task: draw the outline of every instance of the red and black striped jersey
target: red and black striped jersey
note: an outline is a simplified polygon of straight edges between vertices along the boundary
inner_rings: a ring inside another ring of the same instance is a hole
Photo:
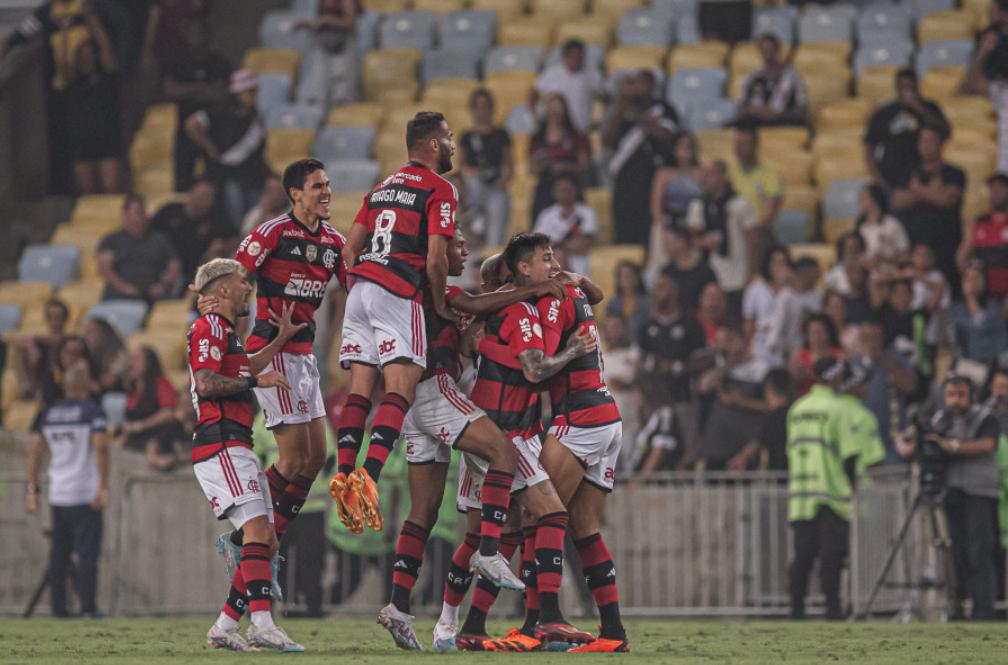
[[[207,369],[224,377],[233,378],[250,375],[247,354],[236,334],[232,323],[219,314],[209,313],[197,319],[190,327],[187,337],[187,350],[190,373],[190,390],[197,421],[192,444],[192,462],[196,463],[212,457],[225,447],[239,446],[252,447],[252,427],[254,412],[253,394],[251,389],[234,395],[212,399],[199,396],[195,387],[195,375],[198,370]]]
[[[479,344],[480,360],[476,382],[471,395],[472,401],[484,410],[494,423],[509,437],[531,438],[543,431],[539,399],[539,387],[526,380],[518,355],[529,349],[544,350],[541,323],[536,309],[532,304],[523,301],[510,305],[486,320],[484,337]]]
[[[308,326],[300,331],[285,344],[281,351],[292,354],[311,354],[315,331],[314,313],[321,304],[330,280],[334,275],[345,286],[346,274],[342,256],[346,238],[328,224],[321,221],[314,234],[289,213],[259,225],[239,246],[236,258],[257,279],[257,304],[255,325],[247,341],[249,351],[259,351],[275,337],[277,329],[269,323],[271,309],[279,315],[285,305],[293,304],[294,308],[292,319],[294,323],[308,322]]]
[[[988,293],[995,296],[1002,296],[1008,293],[1008,213],[990,212],[977,217],[972,228],[972,234],[973,254],[983,261],[986,270]]]
[[[378,284],[396,296],[413,300],[420,300],[425,277],[428,238],[433,235],[453,236],[458,195],[454,185],[422,164],[411,161],[379,184],[366,196],[354,222],[368,229],[365,247],[350,271],[350,277],[364,279]]]
[[[549,386],[554,425],[571,425],[577,427],[595,427],[614,423],[621,419],[618,408],[603,379],[603,361],[600,348],[596,353],[587,354],[573,360],[550,380]],[[562,301],[553,296],[542,297],[536,305],[541,321],[545,350],[548,355],[555,355],[557,350],[565,346],[570,336],[580,330],[587,330],[598,340],[598,333],[593,311],[583,291],[569,284],[566,288],[567,298]]]
[[[459,314],[458,324],[438,316],[435,312],[430,290],[425,288],[423,302],[427,343],[426,368],[421,381],[439,374],[447,374],[457,382],[461,376],[460,354],[461,334],[473,317]],[[451,300],[464,291],[460,287],[450,285],[446,289],[446,301],[450,306]]]

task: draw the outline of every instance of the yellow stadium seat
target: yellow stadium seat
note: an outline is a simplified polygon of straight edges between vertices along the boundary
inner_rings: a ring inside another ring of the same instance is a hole
[[[921,94],[926,98],[949,101],[947,103],[954,104],[957,100],[952,99],[956,94],[960,82],[965,72],[965,66],[949,66],[947,67],[939,67],[928,70],[921,79],[920,84]]]
[[[992,143],[986,151],[972,145],[965,147],[950,145],[944,149],[944,157],[946,161],[962,169],[967,174],[967,182],[983,182],[994,172],[996,161],[996,146]]]
[[[816,115],[816,131],[821,131],[834,128],[858,127],[862,131],[873,110],[872,104],[867,100],[859,98],[849,98],[833,102],[819,109]]]
[[[447,13],[464,9],[466,5],[465,0],[413,0],[413,9],[416,11],[429,11],[441,14]]]
[[[498,26],[498,44],[502,46],[536,46],[547,48],[552,44],[556,18],[549,15],[529,17],[521,16],[510,18]]]
[[[242,64],[244,68],[250,69],[260,74],[267,73],[281,73],[288,74],[292,80],[296,80],[301,56],[299,51],[292,49],[249,49],[245,54]]]
[[[9,430],[17,432],[28,432],[31,428],[38,412],[38,405],[35,401],[27,400],[15,400],[4,412],[4,427]]]
[[[605,65],[607,72],[611,75],[619,71],[643,69],[661,69],[667,50],[664,46],[650,45],[628,45],[626,46],[618,46],[608,51],[605,57]]]
[[[42,303],[53,296],[53,285],[47,282],[2,281],[0,285],[0,303],[20,305],[24,308],[36,303]]]
[[[408,9],[408,0],[364,0],[363,6],[366,11],[370,11],[382,13],[387,12],[404,11]]]
[[[867,68],[861,74],[856,83],[857,96],[877,105],[889,100],[895,96],[895,90],[894,77],[899,68],[887,65]]]
[[[729,68],[733,76],[745,76],[760,69],[764,65],[756,42],[744,42],[736,44],[729,57]],[[790,55],[790,46],[786,44],[781,44],[780,57],[782,61],[786,61]]]
[[[773,150],[761,148],[761,160],[765,166],[778,173],[784,185],[785,190],[794,185],[805,186],[811,182],[813,159],[812,154],[804,149],[794,148],[787,148],[779,150]]]
[[[547,16],[562,19],[573,19],[586,13],[587,4],[585,0],[531,0],[530,5],[531,13],[537,17]]]
[[[378,49],[365,54],[362,70],[363,90],[366,99],[373,101],[390,94],[405,94],[415,95],[418,88],[417,77],[417,70],[421,55],[419,49],[403,48],[394,49]],[[398,92],[405,90],[405,93]]]
[[[668,63],[667,71],[671,74],[678,69],[695,68],[716,68],[723,67],[729,51],[728,44],[718,41],[704,41],[699,43],[689,44],[684,44],[672,50]]]
[[[584,194],[585,202],[595,210],[598,220],[599,232],[596,238],[596,246],[608,245],[612,243],[613,237],[613,230],[611,210],[611,190],[607,187],[594,187],[585,189]]]
[[[961,4],[962,10],[969,14],[972,19],[972,25],[978,32],[989,25],[989,7],[992,0],[963,0]]]
[[[285,167],[293,161],[308,157],[311,151],[311,147],[315,137],[315,131],[310,129],[294,128],[279,128],[267,130],[265,157],[266,161],[275,172],[282,173]]]
[[[808,144],[810,133],[806,127],[794,126],[782,126],[780,127],[764,127],[759,130],[759,140],[764,149],[790,149],[803,150]]]
[[[0,378],[0,398],[2,398],[2,407],[5,412],[20,396],[20,384],[16,372],[9,368],[5,370]]]
[[[185,352],[185,336],[172,332],[167,334],[154,330],[142,330],[135,333],[129,340],[129,345],[132,349],[145,346],[153,349],[160,360],[164,370],[169,371],[183,369],[186,363]]]
[[[157,166],[167,166],[173,164],[174,135],[163,136],[158,134],[142,134],[138,133],[132,142],[129,153],[130,165],[133,171],[137,171]]]
[[[799,50],[807,53],[813,51],[818,51],[829,54],[835,58],[840,58],[844,62],[848,62],[853,52],[853,43],[848,40],[843,42],[808,42],[801,44]]]
[[[151,131],[160,131],[171,134],[176,131],[178,120],[177,106],[174,104],[166,103],[148,106],[145,112],[140,131],[144,132]]]
[[[511,135],[511,143],[512,163],[515,177],[526,177],[530,175],[529,156],[530,133],[517,133]]]
[[[833,218],[822,221],[822,234],[824,242],[832,244],[836,243],[839,239],[853,230],[855,226],[855,220],[852,218]]]
[[[614,291],[614,278],[615,267],[618,262],[625,260],[643,266],[646,260],[646,251],[644,245],[611,245],[604,247],[594,247],[589,254],[589,268],[592,279],[602,290],[608,298]]]
[[[825,155],[816,161],[814,169],[816,182],[821,194],[825,195],[831,183],[835,181],[865,178],[869,176],[864,160],[864,154],[861,146],[854,146],[843,150],[839,150],[829,155]]]
[[[592,15],[584,17],[575,17],[570,20],[563,21],[556,27],[555,38],[557,43],[562,44],[571,39],[578,39],[587,44],[607,48],[612,41],[614,28],[612,19],[606,15],[598,16]]]
[[[733,155],[734,137],[734,130],[730,129],[708,129],[695,132],[699,146],[699,155],[701,160],[706,161],[714,159],[731,159]]]
[[[963,220],[970,223],[979,215],[990,211],[989,193],[985,183],[967,183],[967,188],[964,193],[962,213]]]
[[[973,17],[968,11],[954,10],[948,11],[933,12],[922,17],[917,25],[917,39],[920,44],[935,41],[962,40],[973,40]]]
[[[147,318],[146,328],[156,331],[161,329],[177,327],[186,328],[189,323],[189,317],[193,310],[191,298],[179,298],[159,301],[153,304]]]
[[[591,6],[591,11],[595,14],[602,14],[619,19],[625,12],[642,7],[647,3],[642,0],[592,0]]]
[[[955,98],[954,103],[943,106],[943,111],[953,127],[961,125],[971,125],[979,121],[985,124],[993,118],[994,108],[988,98],[980,96],[964,96]]]
[[[364,191],[358,191],[354,192],[336,193],[332,194],[330,209],[330,223],[338,230],[344,233],[348,232],[361,206],[364,198],[368,192]]]
[[[375,102],[362,102],[333,107],[329,112],[325,123],[325,127],[350,126],[379,126],[385,114],[385,108],[382,104]]]
[[[171,203],[184,203],[187,198],[187,193],[183,192],[172,192],[159,196],[153,197],[147,201],[147,207],[149,215],[154,215],[163,207]]]
[[[87,279],[65,284],[59,289],[58,298],[66,303],[71,303],[75,305],[76,309],[69,322],[70,328],[75,329],[80,326],[82,318],[90,308],[101,300],[106,285],[99,279]],[[86,257],[85,262],[94,263],[94,257]]]
[[[495,122],[503,123],[511,109],[516,106],[528,103],[534,80],[518,77],[500,77],[496,76],[487,79],[485,87],[493,94],[496,101],[495,106]]]
[[[791,245],[789,249],[793,259],[808,257],[815,259],[819,264],[824,274],[836,263],[836,256],[835,245],[828,243],[803,243]]]
[[[157,198],[175,192],[174,179],[174,168],[170,165],[146,169],[133,175],[134,182],[133,187],[134,191],[147,199]]]
[[[472,0],[472,8],[475,10],[487,10],[496,12],[500,21],[524,14],[528,3],[524,0]]]
[[[45,307],[44,302],[37,302],[23,307],[22,316],[18,330],[18,334],[27,337],[46,333],[47,328],[45,320]],[[79,310],[74,303],[66,302],[69,311],[68,322],[68,329],[72,330],[73,326],[69,324],[76,318]]]
[[[90,195],[78,197],[69,221],[73,223],[87,219],[102,219],[110,216],[120,220],[126,196],[117,194],[107,195]]]
[[[96,248],[104,236],[90,228],[61,223],[56,229],[50,240],[51,244],[64,245],[71,245],[79,247],[81,251],[80,269],[82,278],[88,278],[97,277],[98,273],[95,257]]]
[[[382,132],[389,132],[403,137],[406,123],[414,117],[419,112],[427,109],[422,103],[417,102],[412,104],[388,108],[381,127]]]
[[[788,185],[783,192],[781,207],[782,210],[795,210],[804,212],[809,215],[810,220],[814,221],[818,218],[819,198],[818,192],[812,187],[808,185]]]
[[[808,98],[810,113],[814,115],[821,109],[829,105],[847,98],[850,90],[850,71],[846,68],[838,68],[833,70],[829,70],[804,76],[804,81]]]
[[[813,140],[811,150],[815,160],[827,158],[839,151],[844,151],[854,147],[861,146],[865,131],[863,126],[851,126],[849,127],[831,128],[818,132]]]
[[[795,50],[791,65],[804,77],[806,77],[827,71],[835,71],[839,69],[849,70],[848,58],[850,53],[840,48],[832,49],[824,49],[812,44],[803,44]]]

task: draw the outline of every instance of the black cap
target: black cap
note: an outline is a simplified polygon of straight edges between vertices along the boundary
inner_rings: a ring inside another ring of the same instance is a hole
[[[816,361],[813,366],[813,375],[817,381],[825,383],[830,383],[838,379],[843,379],[846,375],[846,369],[845,362],[841,359],[830,357],[825,357]]]
[[[1002,184],[1008,185],[1008,173],[1001,171],[1003,172],[996,172],[991,175],[987,178],[986,183],[989,185],[995,182],[998,182]]]

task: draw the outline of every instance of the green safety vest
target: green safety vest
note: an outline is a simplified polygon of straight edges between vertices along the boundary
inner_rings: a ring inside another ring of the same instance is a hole
[[[1001,477],[1001,485],[998,514],[999,518],[1000,540],[1002,547],[1008,547],[1008,436],[1003,434],[999,436],[996,457],[996,461]]]
[[[793,404],[787,415],[787,449],[789,468],[789,521],[812,520],[821,506],[828,506],[842,519],[849,520],[852,512],[852,488],[843,466],[843,460],[861,453],[863,437],[857,435],[852,426],[851,409],[837,393],[824,385],[815,385],[808,394]]]
[[[877,418],[864,404],[860,399],[852,395],[841,395],[840,397],[850,419],[851,432],[860,442],[856,471],[860,483],[860,478],[864,475],[867,468],[879,463],[885,459],[885,451],[884,444],[879,432],[879,426]]]

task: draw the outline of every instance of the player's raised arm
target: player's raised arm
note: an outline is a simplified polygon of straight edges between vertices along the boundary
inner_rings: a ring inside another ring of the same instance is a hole
[[[364,250],[368,235],[367,212],[367,198],[365,197],[364,201],[348,233],[346,242],[342,252],[344,264],[347,270],[352,268],[356,260]]]
[[[543,349],[528,349],[522,352],[519,356],[525,378],[532,383],[539,383],[554,376],[570,362],[579,357],[595,351],[597,346],[596,340],[592,334],[584,330],[580,330],[569,338],[568,342],[563,351],[553,356],[547,356]]]
[[[602,289],[588,277],[567,271],[562,271],[556,276],[560,280],[582,289],[584,291],[590,305],[596,305],[604,299],[604,293]]]
[[[562,301],[566,296],[563,286],[557,280],[552,280],[542,283],[529,285],[518,288],[508,288],[489,293],[474,295],[463,291],[451,297],[449,304],[454,309],[479,316],[502,310],[509,305],[526,299],[544,296],[552,296]]]
[[[276,355],[281,351],[285,344],[301,330],[308,326],[307,322],[296,324],[292,320],[294,304],[285,304],[282,313],[278,316],[276,312],[270,311],[270,323],[277,328],[277,333],[273,340],[258,352],[249,356],[249,370],[252,375],[257,375],[270,364]]]

